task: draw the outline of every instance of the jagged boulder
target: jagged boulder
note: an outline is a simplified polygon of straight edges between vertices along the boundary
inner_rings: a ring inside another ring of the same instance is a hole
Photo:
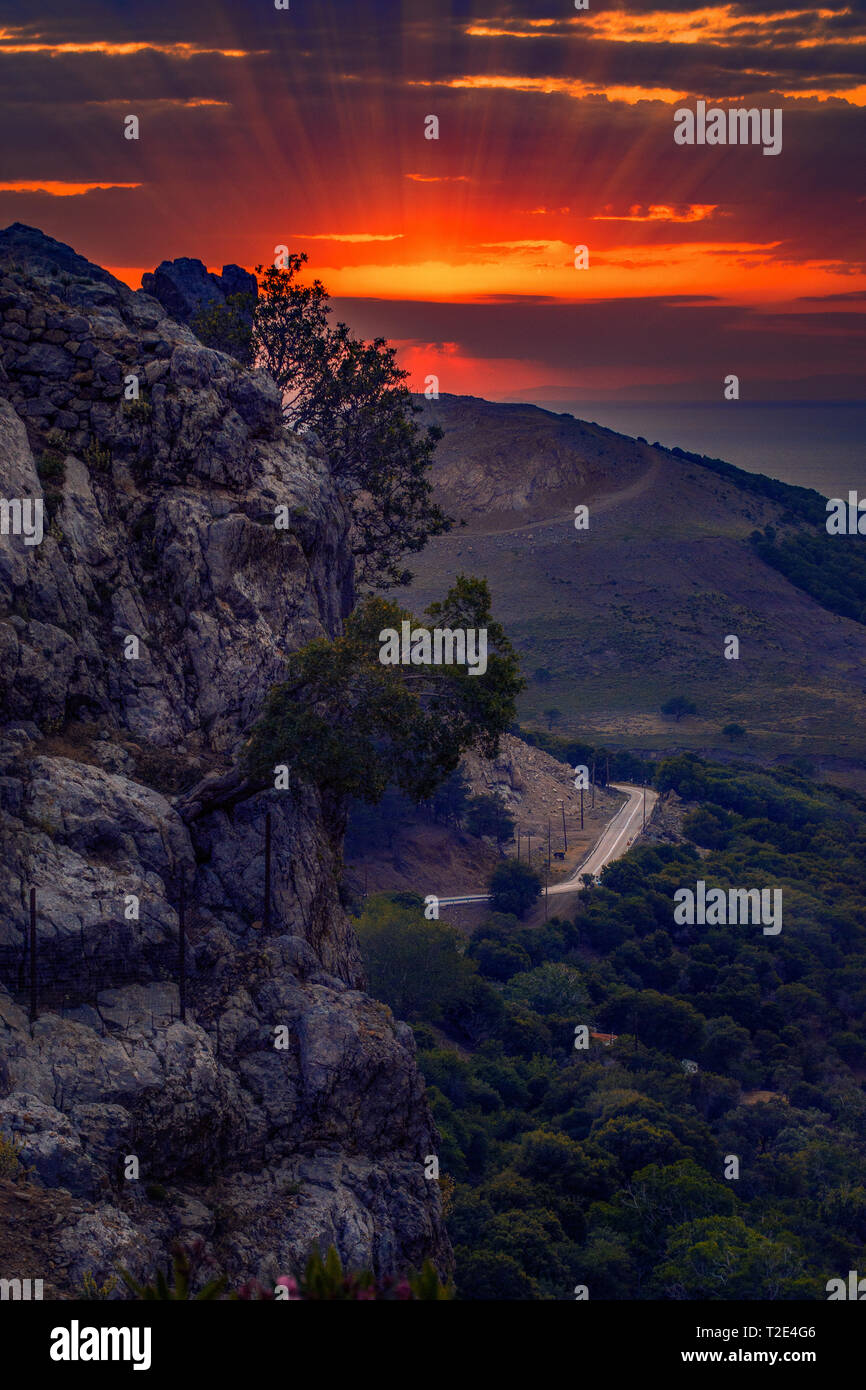
[[[188,323],[202,307],[222,306],[230,296],[247,295],[254,299],[257,293],[256,276],[233,264],[224,266],[221,275],[208,271],[203,262],[194,258],[181,257],[170,261],[163,261],[153,273],[145,273],[142,277],[142,290],[158,299],[172,319]]]

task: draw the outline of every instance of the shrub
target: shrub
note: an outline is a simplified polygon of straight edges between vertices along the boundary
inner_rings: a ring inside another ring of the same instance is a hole
[[[52,449],[47,449],[41,453],[36,462],[37,473],[41,481],[63,479],[65,475],[65,465],[63,457]]]
[[[124,1269],[120,1270],[121,1277],[136,1299],[147,1301],[212,1301],[218,1299],[226,1287],[227,1279],[224,1275],[211,1279],[195,1294],[191,1294],[190,1289],[194,1277],[204,1262],[204,1243],[198,1239],[189,1248],[176,1241],[172,1247],[172,1261],[175,1285],[171,1286],[161,1270],[156,1273],[154,1280],[146,1284],[140,1284]]]
[[[19,1140],[13,1136],[9,1140],[0,1132],[0,1178],[13,1179],[19,1175],[21,1168],[20,1154],[22,1146]]]
[[[507,860],[495,869],[489,881],[489,897],[491,909],[499,912],[512,913],[521,919],[540,896],[541,884],[538,874],[534,870],[518,861]]]
[[[101,448],[95,437],[88,446],[84,454],[85,461],[91,469],[104,472],[110,468],[112,459],[110,450]]]
[[[425,1261],[420,1274],[412,1273],[400,1280],[387,1276],[377,1279],[370,1270],[344,1272],[338,1252],[332,1244],[324,1258],[317,1248],[308,1259],[304,1274],[298,1280],[292,1276],[280,1276],[273,1291],[265,1288],[258,1279],[247,1281],[233,1297],[251,1301],[419,1301],[448,1300],[453,1296],[450,1287],[443,1285],[430,1261]],[[278,1298],[276,1289],[282,1290]]]

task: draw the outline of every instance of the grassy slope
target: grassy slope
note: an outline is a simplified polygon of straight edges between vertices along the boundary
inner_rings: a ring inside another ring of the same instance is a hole
[[[859,728],[866,653],[866,627],[826,610],[760,559],[748,537],[758,527],[814,527],[815,495],[791,489],[779,501],[761,496],[732,468],[729,474],[607,432],[605,471],[581,461],[582,437],[575,431],[573,477],[562,484],[562,419],[540,411],[504,416],[490,444],[490,406],[477,416],[463,403],[455,430],[448,432],[449,403],[441,400],[436,411],[446,430],[440,476],[450,485],[461,475],[459,495],[443,490],[442,499],[469,522],[431,545],[415,562],[417,581],[407,602],[418,611],[462,569],[489,579],[497,613],[521,653],[527,673],[546,665],[554,675],[549,685],[531,684],[520,702],[521,719],[543,725],[543,710],[554,706],[564,713],[558,730],[636,749],[687,747],[724,754],[721,725],[737,720],[750,730],[740,753],[765,758],[809,756],[831,771],[838,760],[866,763],[866,734]],[[557,486],[530,491],[531,510],[549,509],[549,519],[525,522],[525,510],[504,508],[503,429],[513,439],[512,480],[545,475]],[[660,705],[673,693],[685,693],[698,705],[698,716],[675,724],[661,718]],[[491,457],[498,478],[497,499],[473,484]],[[572,506],[584,500],[591,506],[589,531],[574,530]],[[543,435],[555,433],[560,472],[551,476]],[[740,661],[724,660],[724,638],[730,633],[740,637]],[[799,492],[803,516],[793,519],[789,501]]]

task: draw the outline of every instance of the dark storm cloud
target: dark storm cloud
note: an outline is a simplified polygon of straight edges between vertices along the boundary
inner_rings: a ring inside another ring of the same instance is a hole
[[[829,44],[806,48],[793,47],[796,40],[839,38],[866,31],[866,10],[820,18],[817,9],[847,9],[838,2],[802,7],[791,0],[761,0],[735,7],[734,16],[751,25],[758,17],[793,11],[795,16],[756,28],[730,42],[618,42],[595,36],[588,27],[597,15],[612,16],[618,7],[587,12],[586,30],[561,4],[524,6],[479,3],[439,8],[411,7],[392,0],[347,5],[343,0],[324,0],[276,12],[270,4],[212,4],[199,0],[131,6],[127,3],[67,5],[52,1],[39,7],[38,19],[18,5],[0,4],[0,23],[11,31],[13,41],[52,43],[124,42],[193,43],[201,47],[265,48],[280,67],[288,63],[295,73],[307,65],[306,77],[311,85],[341,73],[387,81],[410,79],[447,81],[476,72],[536,77],[566,73],[620,83],[650,81],[704,89],[698,84],[730,82],[734,75],[751,84],[757,50],[761,53],[760,67],[774,80],[797,84],[811,76],[855,77],[863,73],[866,54],[862,45]],[[619,8],[627,16],[726,9],[723,0],[708,5],[702,0],[649,0]],[[469,27],[496,29],[505,20],[539,19],[548,16],[558,22],[555,31],[539,31],[530,39],[502,34],[467,36]],[[96,55],[80,55],[80,60],[92,61]]]
[[[475,358],[531,361],[538,370],[572,369],[578,382],[580,371],[607,367],[643,369],[682,359],[684,343],[688,343],[689,374],[693,379],[703,374],[716,385],[727,371],[762,379],[818,372],[826,362],[862,361],[866,345],[866,314],[847,312],[780,313],[770,310],[752,311],[691,296],[604,300],[575,304],[551,303],[545,300],[473,304],[343,300],[335,301],[335,311],[359,332],[419,344],[456,343],[460,354]]]

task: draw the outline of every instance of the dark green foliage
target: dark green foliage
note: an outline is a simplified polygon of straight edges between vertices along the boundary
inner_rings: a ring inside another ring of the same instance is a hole
[[[470,800],[470,789],[468,781],[459,767],[438,786],[425,806],[433,821],[461,826]]]
[[[514,838],[515,820],[498,796],[482,794],[471,798],[466,804],[464,815],[464,825],[469,833],[478,836],[489,836],[495,838],[498,844],[505,844]]]
[[[63,489],[65,481],[65,458],[55,449],[49,448],[36,458],[36,472],[43,486],[43,498],[49,522],[54,519],[63,503]]]
[[[731,741],[739,740],[745,737],[747,732],[746,728],[742,725],[736,722],[732,722],[725,725],[721,731],[723,736],[727,738]]]
[[[522,687],[517,658],[500,625],[491,618],[489,590],[484,582],[460,575],[443,602],[431,604],[427,612],[433,626],[487,628],[487,671],[479,676],[458,665],[384,665],[379,658],[383,629],[399,630],[407,612],[381,598],[368,598],[352,612],[339,638],[316,640],[289,656],[287,680],[272,688],[244,751],[244,767],[254,786],[272,782],[274,765],[288,765],[292,779],[318,787],[328,801],[338,805],[350,797],[376,802],[390,784],[416,801],[431,796],[439,784],[456,770],[463,753],[472,746],[494,757],[500,736],[513,720],[515,696]]]
[[[256,305],[256,297],[251,294],[238,293],[227,297],[225,304],[202,305],[190,321],[190,327],[203,344],[216,350],[227,354],[246,366],[253,365],[255,353],[253,337],[253,317]]]
[[[54,480],[62,480],[65,475],[65,463],[63,457],[54,450],[47,449],[36,459],[36,471],[41,481]]]
[[[682,717],[692,715],[697,712],[697,707],[693,702],[683,695],[675,695],[661,706],[661,712],[664,716],[673,718],[677,723]]]
[[[785,483],[761,474],[749,472],[723,461],[676,448],[669,451],[675,456],[697,464],[729,480],[742,490],[771,500],[785,507],[786,514],[783,520],[802,521],[823,526],[826,520],[825,499],[817,491]]]
[[[345,1271],[336,1248],[332,1244],[324,1258],[316,1247],[308,1259],[303,1273],[297,1278],[291,1275],[279,1277],[276,1288],[265,1287],[257,1277],[246,1281],[238,1290],[225,1294],[227,1279],[225,1275],[210,1279],[197,1293],[191,1293],[199,1270],[208,1260],[202,1240],[197,1240],[189,1247],[177,1241],[172,1244],[173,1286],[160,1269],[148,1284],[140,1284],[126,1271],[121,1269],[121,1276],[136,1301],[212,1301],[221,1299],[251,1301],[303,1301],[307,1300],[348,1301],[437,1301],[451,1299],[454,1290],[448,1285],[443,1285],[432,1262],[425,1261],[420,1273],[412,1271],[398,1280],[390,1276],[377,1277],[369,1270]],[[111,1290],[113,1280],[100,1289],[91,1276],[85,1274],[84,1298],[104,1298]]]
[[[866,1065],[866,800],[852,792],[810,784],[799,772],[712,765],[687,754],[660,764],[657,781],[694,803],[685,819],[696,839],[714,839],[703,858],[691,843],[640,847],[606,872],[602,885],[581,896],[575,922],[552,921],[533,929],[504,914],[491,914],[448,961],[476,968],[470,986],[437,1009],[436,1030],[418,1028],[419,1056],[441,1138],[440,1169],[457,1183],[448,1220],[457,1258],[456,1290],[459,1298],[572,1299],[575,1284],[588,1284],[591,1299],[825,1300],[827,1279],[862,1266],[866,1227],[866,1104],[861,1081]],[[759,926],[680,926],[673,922],[673,892],[699,878],[721,886],[782,886],[785,896],[783,932],[765,937]],[[575,1025],[617,1038],[575,1050]],[[727,1155],[739,1157],[740,1178],[725,1178]],[[501,1006],[484,1014],[482,988]]]
[[[476,964],[463,956],[461,935],[443,922],[426,920],[418,907],[396,905],[386,894],[368,898],[356,928],[372,993],[391,1007],[396,1016],[411,1021],[419,1019],[437,1023],[448,1010],[453,1016],[463,1008],[472,1008],[472,984],[478,981]]]
[[[862,623],[866,623],[866,543],[860,535],[829,535],[825,528],[826,516],[822,516],[820,529],[816,533],[794,532],[778,540],[767,539],[758,533],[753,539],[757,553],[763,561],[781,573],[793,584],[807,593],[829,611]]]
[[[449,1299],[453,1296],[450,1287],[442,1284],[435,1269],[429,1261],[425,1261],[420,1275],[413,1272],[399,1281],[389,1276],[378,1278],[369,1270],[354,1271],[344,1270],[337,1249],[332,1244],[324,1258],[317,1248],[311,1253],[301,1277],[283,1276],[277,1283],[282,1286],[279,1300],[275,1291],[265,1289],[257,1278],[247,1282],[235,1295],[240,1299],[254,1301],[436,1301]]]
[[[720,849],[725,847],[731,840],[731,817],[721,808],[710,807],[705,805],[686,815],[683,822],[683,832],[685,836],[704,848]]]
[[[539,747],[570,766],[583,765],[590,769],[595,765],[597,782],[603,786],[608,760],[610,779],[639,783],[652,781],[655,763],[626,751],[612,751],[608,754],[605,749],[591,745],[579,740],[567,739],[545,730],[531,730],[516,725],[512,731],[530,745]]]
[[[488,887],[491,908],[496,912],[511,913],[521,919],[538,898],[541,891],[541,882],[537,873],[528,866],[509,858],[498,865],[491,876]]]
[[[202,1241],[196,1241],[190,1248],[177,1241],[172,1245],[172,1261],[174,1284],[170,1284],[162,1270],[157,1271],[154,1279],[146,1284],[140,1284],[126,1270],[120,1269],[121,1277],[136,1299],[148,1301],[212,1301],[220,1298],[227,1284],[227,1279],[224,1275],[213,1278],[203,1285],[196,1294],[191,1292],[197,1273],[204,1261],[204,1249]]]
[[[388,786],[377,804],[353,797],[350,807],[344,844],[345,856],[351,858],[393,849],[395,838],[405,820],[417,812],[412,800],[392,786]]]

